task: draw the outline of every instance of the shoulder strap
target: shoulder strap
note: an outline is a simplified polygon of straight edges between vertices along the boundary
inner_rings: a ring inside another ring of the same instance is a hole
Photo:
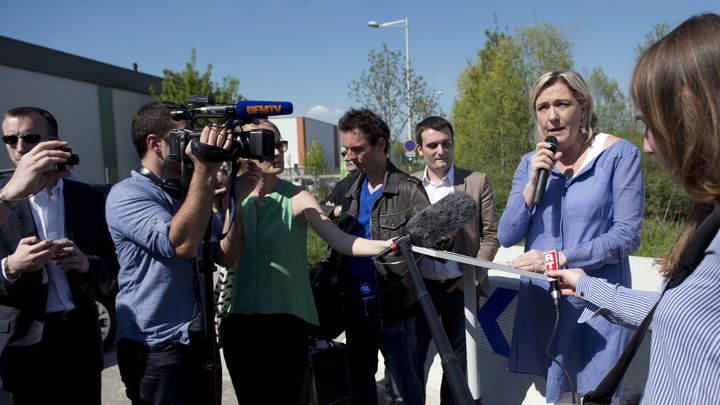
[[[654,312],[660,300],[666,291],[679,285],[691,274],[704,257],[707,248],[720,228],[720,208],[715,208],[711,214],[700,225],[683,253],[678,267],[672,274],[658,301],[652,308],[626,346],[621,356],[615,365],[593,391],[588,392],[582,399],[582,404],[610,404],[613,396],[642,341],[651,323]]]

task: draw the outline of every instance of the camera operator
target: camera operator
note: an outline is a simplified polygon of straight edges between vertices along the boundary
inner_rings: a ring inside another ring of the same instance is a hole
[[[141,165],[131,173],[131,177],[115,185],[109,194],[106,209],[110,231],[122,266],[118,277],[119,289],[116,304],[118,324],[117,358],[122,379],[126,387],[126,394],[134,404],[156,403],[195,404],[207,403],[209,381],[203,366],[203,350],[207,343],[203,339],[201,302],[202,280],[197,270],[203,236],[212,214],[214,177],[221,164],[205,162],[194,156],[188,144],[185,152],[195,165],[184,201],[175,193],[178,189],[174,184],[182,177],[179,161],[169,158],[172,129],[181,127],[184,123],[173,121],[169,112],[181,106],[165,102],[154,102],[142,107],[135,115],[132,125],[132,138],[141,160]],[[235,220],[226,237],[219,244],[217,264],[224,266],[235,266],[241,253],[242,227],[240,216],[236,215]],[[229,149],[233,141],[212,124],[202,130],[199,140],[203,144]],[[236,197],[240,201],[247,196],[260,178],[259,170],[251,164],[247,173],[236,179]]]
[[[71,173],[63,166],[70,162],[71,152],[58,149],[67,147],[67,142],[58,140],[58,123],[49,112],[35,107],[18,107],[5,112],[2,124],[3,138],[8,154],[16,167],[14,175],[0,182],[0,251],[2,270],[0,277],[0,322],[4,325],[0,335],[0,374],[3,389],[11,394],[15,404],[71,403],[76,404],[101,404],[102,344],[92,284],[115,274],[117,263],[105,220],[103,197],[99,191],[85,184],[63,178]]]

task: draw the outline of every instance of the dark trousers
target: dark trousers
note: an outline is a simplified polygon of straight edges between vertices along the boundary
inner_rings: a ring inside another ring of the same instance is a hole
[[[448,294],[447,289],[459,279],[440,281],[423,279],[437,312],[440,316],[443,328],[454,352],[460,362],[462,368],[466,376],[467,368],[465,338],[464,295],[462,290],[456,288]],[[425,319],[422,316],[417,328],[418,352],[418,360],[419,366],[424,368],[430,342],[432,337],[429,328]],[[452,394],[444,373],[441,388],[441,405],[455,404]]]
[[[383,320],[377,299],[364,300],[345,296],[344,301],[344,308],[346,319],[346,351],[348,367],[348,378],[352,403],[362,405],[377,404],[377,394],[375,377],[378,361],[378,349],[382,352],[385,361],[385,365],[392,375],[398,391],[398,401],[403,404],[419,405],[424,403],[424,394],[422,386],[422,368],[417,368],[416,335],[417,316],[413,316],[406,320],[397,322],[387,322]]]
[[[308,328],[306,322],[295,316],[287,314],[256,314],[252,315],[230,314],[223,321],[220,328],[224,357],[239,404],[277,404],[290,405],[299,403],[309,352]]]
[[[149,347],[145,344],[128,339],[120,339],[117,344],[117,360],[122,380],[126,388],[126,395],[131,401],[133,405],[159,405],[163,404],[182,405],[209,404],[211,384],[210,373],[204,369],[207,348],[206,341],[202,337],[202,331],[191,335],[191,343],[186,345],[175,342],[159,347]],[[219,381],[217,381],[218,391],[220,391]]]
[[[74,311],[65,320],[60,317],[45,320],[41,342],[31,346],[7,346],[0,360],[0,374],[2,374],[4,389],[12,395],[14,405],[61,404],[86,404],[99,405],[101,401],[101,376],[103,360],[102,345],[97,319],[77,319]]]

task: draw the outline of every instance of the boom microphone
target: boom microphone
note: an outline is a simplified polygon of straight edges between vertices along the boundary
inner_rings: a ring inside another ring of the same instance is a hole
[[[406,227],[406,235],[401,238],[408,238],[413,245],[421,247],[434,248],[439,241],[452,235],[463,227],[477,216],[479,212],[478,203],[468,194],[464,192],[454,192],[425,208],[408,220]],[[393,243],[391,247],[385,249],[374,258],[382,257],[393,251],[399,251],[398,243]]]
[[[547,169],[541,169],[539,172],[535,190],[534,189],[532,200],[533,204],[541,204],[546,187],[549,173]],[[547,136],[543,142],[550,143],[550,151],[554,153],[557,149],[557,141],[556,137],[552,136]]]
[[[479,212],[479,207],[477,202],[468,194],[464,192],[453,192],[440,200],[419,212],[408,221],[406,228],[412,242],[416,246],[432,248],[436,243],[442,239],[452,235],[463,227],[477,216]]]

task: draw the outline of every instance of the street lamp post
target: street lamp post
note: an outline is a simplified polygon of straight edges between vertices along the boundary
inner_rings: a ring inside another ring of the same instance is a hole
[[[412,139],[412,120],[411,105],[410,82],[410,69],[409,40],[409,28],[408,19],[406,16],[404,19],[380,23],[374,21],[370,21],[366,24],[371,28],[404,27],[405,33],[405,49],[406,63],[405,70],[407,115],[408,139]]]

